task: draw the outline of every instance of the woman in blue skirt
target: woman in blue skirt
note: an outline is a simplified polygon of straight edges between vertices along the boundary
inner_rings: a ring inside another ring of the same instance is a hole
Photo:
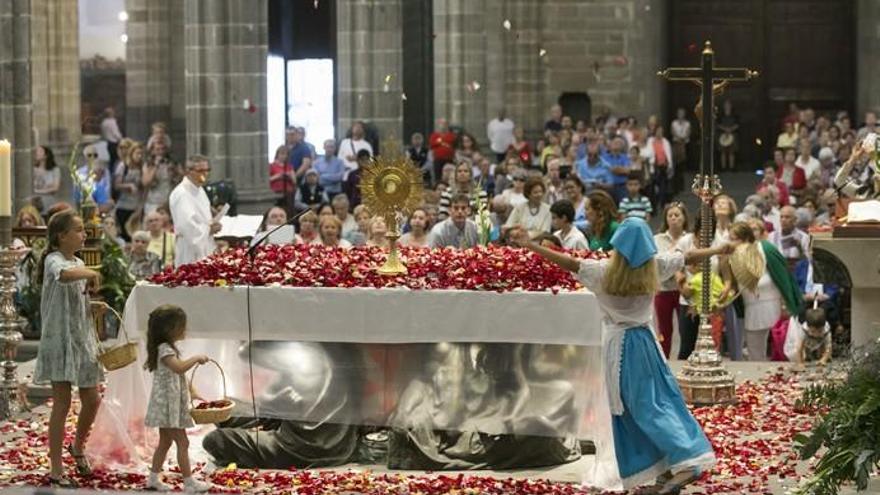
[[[673,250],[659,255],[649,226],[642,219],[628,218],[618,228],[610,242],[614,249],[610,258],[602,260],[578,259],[543,247],[530,241],[527,233],[516,231],[511,234],[514,242],[535,252],[546,259],[575,274],[582,284],[596,294],[603,316],[603,365],[611,412],[615,452],[620,476],[625,490],[656,480],[655,484],[643,493],[676,494],[685,486],[697,480],[715,461],[713,450],[700,426],[688,410],[675,380],[664,358],[653,329],[653,300],[659,281],[672,276],[684,267],[684,262],[732,252],[729,244],[683,252]]]

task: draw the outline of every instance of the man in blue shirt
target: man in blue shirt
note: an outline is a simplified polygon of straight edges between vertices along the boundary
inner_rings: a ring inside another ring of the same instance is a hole
[[[630,162],[629,158],[626,152],[626,140],[621,136],[615,136],[612,140],[608,152],[602,156],[603,160],[607,163],[613,176],[613,188],[611,193],[615,200],[618,204],[627,195],[626,186],[627,178],[629,174]]]
[[[588,192],[595,188],[599,188],[607,190],[611,188],[614,181],[614,177],[608,165],[599,153],[599,146],[597,140],[590,140],[587,146],[587,154],[585,158],[575,162],[577,175],[585,185]]]
[[[343,176],[346,170],[344,162],[336,156],[336,146],[334,140],[329,139],[324,142],[324,155],[318,157],[314,165],[314,169],[319,173],[319,184],[330,197],[342,192],[342,184]]]
[[[289,127],[287,131],[288,151],[288,162],[295,172],[297,185],[305,173],[312,166],[312,154],[310,149],[304,141],[304,135],[295,127]]]

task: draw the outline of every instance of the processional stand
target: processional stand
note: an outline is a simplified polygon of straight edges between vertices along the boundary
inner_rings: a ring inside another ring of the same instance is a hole
[[[730,81],[747,81],[757,76],[759,72],[743,68],[720,68],[714,66],[714,53],[710,42],[706,40],[702,55],[700,67],[680,68],[669,68],[659,71],[658,75],[670,81],[690,81],[701,87],[701,98],[694,111],[701,125],[701,149],[700,172],[695,176],[692,188],[700,200],[701,229],[699,234],[702,247],[709,247],[712,241],[711,210],[711,200],[722,191],[720,180],[714,173],[714,95],[721,92]],[[701,278],[702,284],[700,322],[699,332],[695,348],[677,377],[683,396],[688,403],[699,405],[708,405],[736,402],[734,378],[723,365],[720,352],[716,349],[711,334],[712,327],[710,322],[711,274],[710,260],[706,257],[701,264]]]
[[[21,330],[27,326],[26,320],[19,315],[15,305],[14,297],[16,293],[16,270],[20,261],[27,253],[28,249],[12,249],[12,216],[0,216],[0,367],[2,367],[2,380],[0,380],[0,421],[10,420],[28,408],[21,385],[16,377],[17,365],[15,359],[18,346],[23,338]]]

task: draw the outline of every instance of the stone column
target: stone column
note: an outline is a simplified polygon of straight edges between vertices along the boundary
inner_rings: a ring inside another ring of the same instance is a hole
[[[511,27],[510,32],[496,21],[486,28],[496,36],[490,38],[490,43],[499,43],[503,51],[504,57],[488,57],[487,64],[500,64],[499,70],[490,70],[490,74],[504,74],[502,86],[490,85],[488,93],[489,97],[486,122],[494,118],[502,104],[506,106],[509,116],[518,125],[522,126],[532,136],[537,138],[542,130],[546,107],[541,97],[545,90],[545,76],[544,67],[547,59],[541,56],[542,40],[542,5],[538,2],[527,0],[504,1],[501,14],[489,16],[495,19],[501,18],[509,20]],[[502,59],[503,63],[494,60]]]
[[[530,0],[487,0],[483,2],[472,2],[464,0],[452,0],[445,2],[434,2],[435,110],[436,117],[446,117],[452,125],[459,125],[475,136],[482,145],[487,145],[486,125],[503,105],[513,121],[529,130],[540,129],[542,123],[541,98],[544,82],[540,53],[541,31],[541,4]]]
[[[78,10],[77,0],[31,0],[31,52],[34,140],[36,144],[47,145],[58,151],[69,149],[80,137],[82,125],[80,118],[80,80]],[[63,162],[60,152],[55,158]]]
[[[880,67],[877,63],[877,55],[880,51],[880,5],[874,0],[859,0],[856,6],[856,50],[857,54],[856,67],[856,85],[857,107],[853,122],[861,122],[865,112],[871,110],[880,111],[880,91],[877,90],[877,86],[880,82]]]
[[[78,4],[76,0],[31,0],[31,55],[34,145],[46,145],[53,150],[57,164],[66,168],[73,145],[80,140],[82,127],[81,110]],[[63,168],[61,175],[61,188],[56,197],[60,200],[71,197],[72,185],[67,169]]]
[[[81,133],[80,73],[79,60],[78,0],[52,0],[47,2],[45,39],[47,46],[48,106],[48,125],[47,134],[40,137],[44,141],[57,146],[68,146],[79,140]]]
[[[268,166],[266,120],[266,66],[268,35],[268,8],[266,0],[185,0],[186,133],[187,155],[199,153],[209,157],[212,165],[212,179],[228,178],[235,181],[240,200],[244,203],[261,201],[272,196],[268,186]],[[246,99],[253,105],[252,109],[243,108]]]
[[[484,3],[465,0],[434,1],[434,38],[435,117],[446,118],[452,126],[460,126],[480,140],[485,142],[486,108],[486,96],[489,88],[503,83],[501,76],[488,81],[487,54],[487,18],[488,4],[497,4],[498,0],[488,0]]]
[[[126,48],[126,134],[138,140],[146,140],[151,131],[151,123],[166,122],[172,142],[173,155],[181,161],[185,154],[185,81],[183,37],[184,17],[183,2],[176,0],[126,0],[126,10],[129,16],[127,27],[128,41]]]
[[[381,139],[401,139],[403,130],[403,99],[404,89],[402,85],[403,72],[402,27],[402,0],[336,0],[337,37],[337,72],[338,82],[337,137],[343,138],[354,120],[370,121],[379,128]]]
[[[32,192],[32,115],[33,109],[31,87],[31,0],[7,0],[0,3],[0,139],[4,138],[9,140],[14,148],[13,161],[13,181],[12,188],[14,201],[13,209],[20,208]]]

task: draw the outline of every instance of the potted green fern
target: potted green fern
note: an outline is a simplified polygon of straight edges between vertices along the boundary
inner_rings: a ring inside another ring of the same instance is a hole
[[[811,476],[799,486],[795,493],[802,495],[836,495],[843,484],[854,483],[858,491],[867,490],[870,474],[880,466],[880,340],[854,352],[854,357],[845,365],[846,379],[839,382],[832,382],[808,388],[797,405],[801,408],[826,412],[809,433],[796,436],[795,440],[802,458],[806,460],[817,456],[821,451],[821,457],[816,464]]]

